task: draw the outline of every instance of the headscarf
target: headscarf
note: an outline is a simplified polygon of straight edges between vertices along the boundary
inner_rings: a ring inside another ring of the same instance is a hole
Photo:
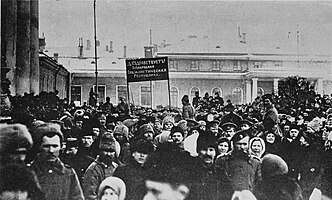
[[[109,177],[105,179],[104,179],[99,186],[98,191],[98,199],[100,200],[103,195],[104,192],[107,187],[108,187],[114,190],[114,192],[118,195],[119,199],[118,197],[119,200],[124,200],[126,195],[126,186],[124,182],[120,178],[116,177]]]

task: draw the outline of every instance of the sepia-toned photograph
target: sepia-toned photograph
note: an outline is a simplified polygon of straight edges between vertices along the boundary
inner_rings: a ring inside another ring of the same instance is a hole
[[[184,0],[1,0],[1,12],[0,164],[0,200],[332,200],[332,0],[290,1]]]

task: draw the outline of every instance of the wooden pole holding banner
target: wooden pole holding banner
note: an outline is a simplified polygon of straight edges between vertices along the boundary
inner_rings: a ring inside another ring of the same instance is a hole
[[[150,81],[150,88],[151,102],[151,110],[153,106],[152,107],[153,103],[152,100],[153,102],[152,93],[153,95],[152,90],[152,81]]]
[[[128,78],[127,81],[127,94],[128,104],[129,114],[131,114],[130,98],[130,94],[129,85]]]
[[[169,110],[171,110],[171,100],[170,91],[170,87],[169,78],[167,79],[168,85],[168,89],[169,103]]]

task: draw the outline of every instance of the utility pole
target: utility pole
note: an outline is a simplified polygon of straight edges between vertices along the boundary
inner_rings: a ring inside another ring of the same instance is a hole
[[[96,106],[98,102],[98,75],[97,54],[97,44],[96,27],[96,0],[94,0],[94,6],[93,4],[94,14],[94,33],[95,49],[95,86],[96,102]]]

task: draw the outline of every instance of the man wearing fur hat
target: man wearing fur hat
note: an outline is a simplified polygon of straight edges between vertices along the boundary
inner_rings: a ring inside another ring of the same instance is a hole
[[[118,125],[114,128],[114,136],[117,142],[119,142],[121,149],[119,157],[119,161],[123,163],[128,163],[128,162],[130,158],[130,152],[129,135],[129,131],[128,127],[122,124]]]
[[[248,151],[249,147],[249,136],[248,130],[240,130],[232,137],[231,141],[233,146],[233,150],[231,154],[225,159],[221,159],[217,164],[223,168],[226,172],[231,181],[231,184],[234,191],[248,190],[252,191],[257,184],[261,181],[261,173],[260,162],[257,158],[250,156]]]
[[[182,115],[183,119],[194,119],[195,115],[195,111],[194,107],[190,104],[188,95],[184,95],[181,101],[182,101],[182,106],[183,104],[182,111]]]
[[[105,132],[103,136],[101,137],[99,146],[100,152],[95,161],[90,164],[85,173],[83,180],[83,185],[82,183],[85,199],[90,200],[97,198],[98,190],[98,186],[100,185],[101,181],[108,177],[112,176],[115,170],[119,164],[118,157],[120,153],[120,145],[115,139],[112,133]]]
[[[224,169],[219,167],[215,164],[215,160],[217,156],[217,144],[214,142],[203,137],[199,137],[197,140],[197,147],[196,149],[198,154],[196,170],[199,175],[197,185],[199,189],[196,191],[197,199],[211,200],[230,199],[233,192],[230,182],[229,178],[227,177]]]
[[[170,139],[175,146],[178,147],[179,150],[184,151],[184,143],[185,135],[184,131],[181,127],[175,126],[173,127],[172,128],[170,134]]]
[[[10,163],[19,163],[23,164],[25,160],[27,152],[32,146],[33,142],[32,138],[26,126],[19,124],[13,124],[9,125],[5,124],[0,124],[0,165],[2,165]]]
[[[145,187],[144,182],[147,174],[147,170],[144,165],[150,153],[154,152],[154,147],[151,141],[141,140],[137,140],[132,143],[130,149],[131,153],[131,157],[128,164],[120,166],[114,171],[114,176],[122,179],[125,183],[127,187],[127,199],[142,199],[145,193]]]
[[[77,176],[75,170],[69,166],[64,164],[59,158],[60,153],[63,139],[63,136],[59,124],[51,123],[45,123],[45,124],[38,126],[35,131],[36,137],[36,145],[39,149],[39,153],[34,160],[31,165],[31,169],[35,172],[37,176],[43,192],[44,192],[46,199],[54,199],[59,200],[68,199],[84,199],[83,193]]]

